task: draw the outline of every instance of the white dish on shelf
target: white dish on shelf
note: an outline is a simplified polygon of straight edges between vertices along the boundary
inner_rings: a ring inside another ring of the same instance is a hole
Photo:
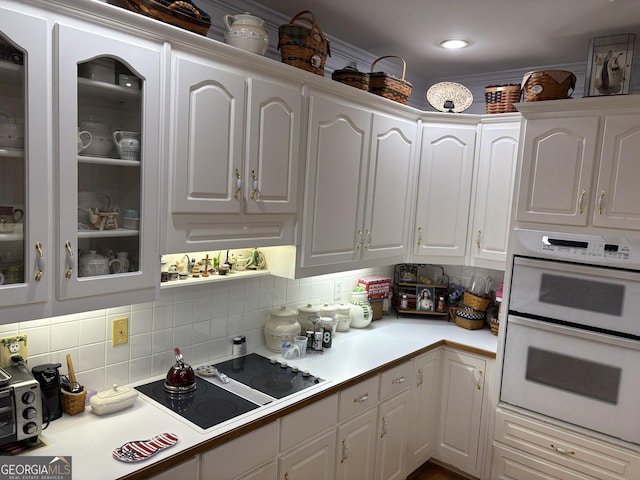
[[[428,101],[432,107],[442,112],[459,113],[464,111],[470,107],[473,102],[473,96],[470,90],[463,85],[453,82],[441,82],[431,86],[428,90],[426,96]],[[452,105],[447,103],[452,101]]]

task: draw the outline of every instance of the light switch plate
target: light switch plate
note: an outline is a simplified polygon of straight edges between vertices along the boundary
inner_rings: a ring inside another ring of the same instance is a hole
[[[0,367],[8,367],[14,364],[10,358],[14,355],[20,355],[25,362],[28,360],[27,334],[20,334],[18,335],[8,336],[0,338]]]
[[[114,319],[112,322],[112,345],[116,346],[128,343],[128,317],[121,317],[123,318]]]

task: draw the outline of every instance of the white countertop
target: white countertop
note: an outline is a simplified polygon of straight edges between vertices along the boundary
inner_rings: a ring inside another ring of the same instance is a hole
[[[490,329],[467,330],[447,321],[389,316],[372,323],[367,329],[352,329],[348,332],[337,332],[331,348],[322,353],[311,353],[301,360],[287,360],[291,364],[327,380],[311,388],[264,406],[206,430],[202,430],[174,413],[141,395],[132,408],[109,415],[96,416],[88,406],[83,413],[73,416],[65,415],[52,423],[40,436],[48,446],[31,451],[26,455],[64,456],[72,458],[73,478],[112,479],[134,474],[136,471],[226,433],[330,388],[442,341],[462,345],[480,353],[494,356],[497,348],[497,337],[491,334]],[[111,451],[129,441],[147,439],[164,432],[175,433],[179,438],[178,444],[165,450],[148,460],[135,463],[124,463],[112,458]],[[254,353],[281,359],[280,355],[261,348]],[[219,359],[211,363],[218,363],[226,359]]]

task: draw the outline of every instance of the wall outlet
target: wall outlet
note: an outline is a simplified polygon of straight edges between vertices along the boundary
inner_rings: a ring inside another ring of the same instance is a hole
[[[9,367],[15,363],[10,359],[14,355],[20,355],[25,362],[28,360],[27,334],[21,334],[17,335],[9,336],[0,339],[0,367]]]
[[[341,301],[342,299],[343,288],[342,283],[341,281],[336,281],[334,284],[334,301]]]
[[[122,318],[114,319],[112,322],[112,345],[116,346],[128,343],[128,317],[124,317]]]

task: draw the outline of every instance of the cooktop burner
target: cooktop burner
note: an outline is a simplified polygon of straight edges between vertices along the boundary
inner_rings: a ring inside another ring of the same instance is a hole
[[[196,378],[197,389],[193,392],[178,394],[166,392],[163,387],[164,379],[135,387],[139,391],[144,394],[202,428],[206,429],[257,408],[259,405],[253,403],[200,378]]]
[[[307,372],[301,371],[294,367],[282,364],[277,362],[273,363],[271,359],[254,353],[235,358],[215,365],[218,370],[234,380],[251,387],[272,397],[278,399],[320,383],[323,379],[311,375]]]

